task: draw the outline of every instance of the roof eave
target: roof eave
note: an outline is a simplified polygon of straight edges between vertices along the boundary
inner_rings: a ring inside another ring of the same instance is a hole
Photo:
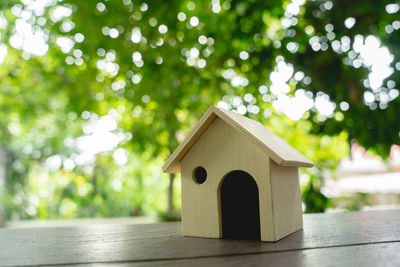
[[[283,161],[281,165],[280,163],[280,166],[285,167],[303,167],[310,168],[314,166],[314,164],[310,161],[298,162],[300,161]]]
[[[165,173],[179,173],[180,171],[180,164],[179,163],[177,164],[168,165],[166,164],[162,167],[162,171]]]

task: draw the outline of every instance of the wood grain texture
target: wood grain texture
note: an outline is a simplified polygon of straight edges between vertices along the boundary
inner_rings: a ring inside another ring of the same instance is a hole
[[[225,176],[232,171],[239,170],[247,172],[256,181],[259,192],[260,227],[262,240],[268,241],[272,241],[276,240],[274,234],[272,212],[271,189],[269,179],[269,159],[265,153],[256,145],[244,136],[230,127],[224,120],[217,118],[183,159],[181,163],[182,167],[182,176],[181,180],[182,184],[182,213],[183,235],[188,236],[215,237],[214,238],[222,237],[222,232],[220,202],[220,190],[221,184]],[[199,166],[205,167],[207,174],[207,180],[202,184],[196,184],[192,177],[193,170]]]
[[[289,251],[282,252],[264,253],[248,255],[240,255],[220,257],[211,257],[188,259],[169,260],[161,261],[134,262],[97,264],[98,267],[108,266],[113,267],[125,267],[130,266],[134,267],[145,266],[180,266],[184,267],[189,266],[193,267],[202,266],[222,266],[226,267],[233,266],[257,266],[296,267],[294,266],[327,267],[331,266],[350,267],[361,266],[366,267],[389,266],[400,266],[400,242],[393,243],[385,243],[336,247]],[[88,267],[86,263],[77,267]]]
[[[272,199],[272,205],[275,235],[275,239],[278,240],[302,228],[302,216],[301,195],[298,174],[298,167],[281,167],[271,160],[270,161],[269,168],[270,172],[270,176]]]
[[[264,151],[272,159],[279,165],[284,166],[312,167],[313,163],[279,137],[270,131],[263,125],[256,121],[232,112],[221,109],[216,106],[211,106],[179,146],[175,150],[171,155],[162,168],[164,172],[171,172],[173,173],[180,172],[180,162],[185,156],[191,148],[217,117],[223,120],[233,128],[237,130]]]
[[[306,214],[303,219],[304,223],[303,229],[275,243],[268,243],[256,241],[241,241],[199,238],[181,237],[181,223],[166,223],[143,225],[98,225],[79,227],[41,228],[23,229],[0,229],[0,266],[21,266],[110,262],[137,261],[149,261],[217,256],[226,256],[277,252],[291,250],[299,250],[384,242],[400,242],[400,210],[383,211],[360,212],[327,214]],[[348,253],[349,257],[356,255],[354,251]],[[350,247],[344,247],[341,253],[345,252]],[[390,243],[381,245],[391,247]],[[336,257],[341,258],[340,254]]]

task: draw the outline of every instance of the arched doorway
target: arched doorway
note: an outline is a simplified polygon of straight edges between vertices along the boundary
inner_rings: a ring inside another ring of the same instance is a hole
[[[222,230],[222,238],[235,239],[261,240],[260,229],[259,200],[258,188],[256,183],[252,176],[243,171],[233,171],[226,175],[222,183],[220,191],[221,210]]]

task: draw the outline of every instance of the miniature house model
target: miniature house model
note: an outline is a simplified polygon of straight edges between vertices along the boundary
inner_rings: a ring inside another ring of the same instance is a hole
[[[213,238],[256,239],[264,241],[276,241],[302,228],[302,214],[301,199],[298,176],[298,167],[312,167],[313,163],[277,136],[265,128],[261,123],[232,112],[221,109],[215,106],[211,106],[186,138],[172,154],[163,167],[163,172],[176,173],[181,172],[182,192],[182,235]]]

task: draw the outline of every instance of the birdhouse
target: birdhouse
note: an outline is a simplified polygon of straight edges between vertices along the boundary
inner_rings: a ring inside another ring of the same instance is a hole
[[[276,241],[302,228],[302,211],[301,198],[298,175],[298,167],[312,167],[313,163],[284,141],[264,127],[261,123],[235,113],[211,106],[184,140],[171,155],[163,167],[163,172],[174,173],[181,173],[182,205],[182,230],[184,236],[189,236],[213,238],[248,239],[267,241]]]

